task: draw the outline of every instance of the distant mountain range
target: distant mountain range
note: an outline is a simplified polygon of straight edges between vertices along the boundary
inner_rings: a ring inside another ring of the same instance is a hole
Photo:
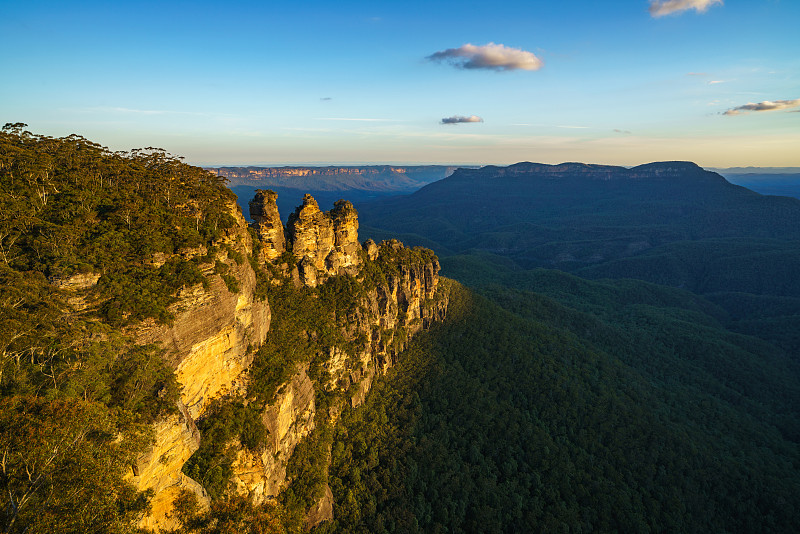
[[[709,167],[705,169],[725,176],[731,174],[800,174],[800,167],[749,167],[740,167],[718,168]]]
[[[761,195],[689,162],[660,162],[630,168],[582,164],[549,165],[524,163],[503,167],[465,168],[408,196],[388,198],[358,206],[363,234],[379,240],[389,235],[401,237],[404,242],[431,247],[442,257],[443,273],[463,281],[489,281],[500,272],[540,268],[557,269],[590,279],[631,278],[692,291],[726,308],[730,315],[750,322],[738,329],[773,339],[800,324],[800,199]],[[785,348],[800,352],[800,340],[789,341]]]
[[[205,167],[210,171],[229,180],[229,186],[237,195],[244,214],[248,216],[247,200],[252,198],[256,189],[271,189],[278,193],[278,208],[281,213],[288,214],[301,202],[306,193],[312,194],[323,208],[342,198],[356,203],[389,195],[408,194],[432,182],[446,178],[459,167],[438,165],[420,166],[403,166],[375,165],[371,166],[328,166],[324,167],[304,166],[270,167],[247,166],[243,167]]]
[[[717,238],[799,239],[800,232],[800,200],[768,197],[730,183],[721,176],[687,162],[660,162],[630,168],[572,163],[557,165],[521,163],[505,167],[488,166],[478,169],[461,169],[445,179],[426,186],[409,196],[385,199],[360,206],[363,224],[398,232],[416,234],[440,245],[436,250],[456,252],[477,249],[504,255],[525,266],[585,266],[633,255],[670,242]]]
[[[341,191],[346,190],[387,191],[397,192],[412,191],[429,183],[449,176],[459,167],[438,165],[424,166],[400,166],[377,165],[373,166],[338,166],[316,167],[310,166],[264,167],[206,167],[206,169],[228,178],[231,186],[273,186],[320,191]]]
[[[732,183],[743,186],[762,194],[780,196],[788,196],[800,198],[800,172],[794,173],[775,173],[763,172],[757,173],[720,173]]]

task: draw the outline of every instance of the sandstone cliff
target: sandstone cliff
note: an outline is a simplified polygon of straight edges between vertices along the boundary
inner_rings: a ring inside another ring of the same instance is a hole
[[[386,372],[412,335],[444,316],[447,300],[437,289],[439,264],[431,251],[404,248],[398,241],[358,244],[358,215],[350,202],[338,201],[330,212],[322,212],[310,194],[290,217],[287,229],[281,225],[273,191],[258,191],[249,207],[254,223],[249,230],[240,212],[231,206],[236,222],[215,245],[212,259],[202,264],[209,284],[184,288],[172,309],[175,319],[169,326],[146,322],[130,330],[139,343],[156,343],[164,348],[181,384],[180,413],[157,424],[155,447],[134,465],[132,479],[140,489],[153,489],[152,512],[141,525],[152,528],[175,528],[172,506],[175,497],[188,489],[206,508],[211,498],[204,487],[184,473],[187,460],[205,443],[196,423],[203,423],[211,403],[235,401],[260,407],[260,423],[266,431],[266,440],[253,451],[236,440],[219,446],[230,452],[230,475],[228,490],[248,497],[256,504],[275,497],[292,482],[286,468],[298,444],[321,426],[333,425],[343,406],[339,400],[318,413],[317,396],[332,395],[355,407],[363,401],[376,375]],[[292,351],[293,341],[281,346],[265,345],[276,309],[271,299],[287,298],[289,288],[320,302],[318,313],[327,315],[323,333],[318,327],[298,325],[291,333],[298,345],[312,341],[313,352],[294,359],[273,352]],[[284,377],[271,396],[262,395],[263,380],[252,376],[253,363],[260,358],[287,362],[274,370]],[[331,517],[330,491],[323,490],[318,502],[308,510],[309,527]],[[338,297],[327,288],[326,281],[342,279],[343,291]],[[204,249],[193,254],[210,256]],[[324,308],[323,300],[337,308]]]
[[[183,289],[172,309],[176,317],[170,326],[148,321],[131,329],[131,333],[139,344],[156,343],[166,350],[166,355],[181,385],[180,414],[156,425],[156,442],[152,450],[140,459],[134,470],[133,480],[141,489],[153,489],[152,512],[142,525],[148,527],[173,527],[169,517],[174,499],[183,489],[197,494],[201,505],[207,505],[209,498],[201,486],[181,472],[184,464],[198,448],[201,438],[195,424],[211,400],[231,392],[244,384],[237,384],[252,362],[252,347],[263,343],[270,325],[270,310],[267,302],[254,298],[255,274],[248,262],[238,263],[232,256],[239,260],[252,252],[252,241],[243,218],[237,207],[232,204],[229,210],[238,223],[215,244],[220,246],[213,263],[204,264],[209,280],[207,289],[200,285]],[[221,276],[214,276],[216,261],[227,265],[229,274],[238,280],[240,287],[237,293],[231,292]]]

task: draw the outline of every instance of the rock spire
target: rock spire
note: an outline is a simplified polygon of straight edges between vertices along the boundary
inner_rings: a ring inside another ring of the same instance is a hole
[[[260,261],[274,261],[286,250],[284,228],[281,221],[276,202],[278,196],[276,192],[269,190],[257,190],[254,199],[249,202],[250,215],[259,240],[261,244]]]
[[[358,233],[358,214],[350,201],[338,200],[330,212],[322,212],[314,198],[309,194],[305,195],[302,204],[289,216],[286,229],[282,226],[276,203],[277,193],[259,190],[250,205],[250,211],[262,248],[261,261],[274,262],[284,250],[289,250],[297,259],[297,268],[300,280],[304,285],[315,286],[329,276],[355,271],[360,263]]]

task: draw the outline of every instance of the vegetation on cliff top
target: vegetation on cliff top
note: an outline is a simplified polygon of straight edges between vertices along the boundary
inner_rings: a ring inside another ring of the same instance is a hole
[[[0,419],[0,453],[3,458],[0,475],[0,502],[3,532],[131,532],[149,501],[123,478],[152,439],[151,423],[175,411],[179,385],[156,346],[135,346],[119,327],[147,317],[167,323],[172,319],[168,309],[180,287],[206,282],[198,259],[190,262],[176,255],[184,250],[208,248],[234,221],[228,210],[233,197],[219,178],[155,148],[114,153],[77,135],[57,139],[26,132],[23,124],[11,124],[0,130]]]

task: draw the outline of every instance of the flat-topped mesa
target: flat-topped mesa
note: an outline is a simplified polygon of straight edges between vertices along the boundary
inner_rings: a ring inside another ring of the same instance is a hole
[[[280,218],[276,202],[278,196],[276,192],[269,190],[257,190],[254,199],[249,202],[250,215],[261,245],[259,261],[275,261],[286,249],[284,228]]]

